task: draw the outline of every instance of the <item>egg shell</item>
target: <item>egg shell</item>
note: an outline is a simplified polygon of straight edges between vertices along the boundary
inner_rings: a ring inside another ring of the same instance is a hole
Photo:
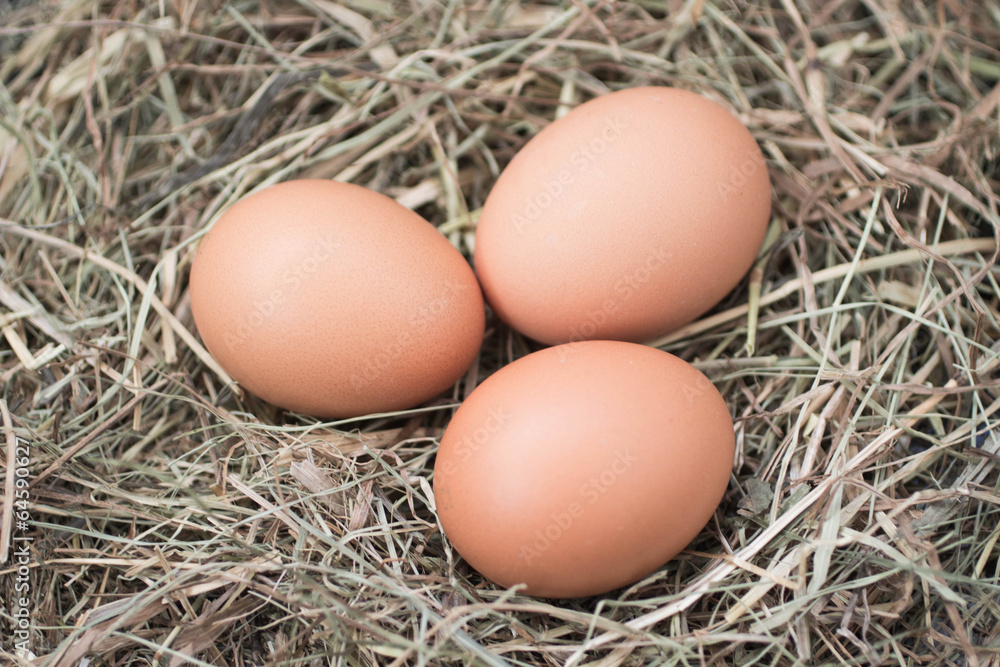
[[[190,280],[191,307],[199,334],[214,357],[240,384],[263,399],[286,408],[321,417],[347,417],[412,408],[442,393],[464,374],[478,354],[486,324],[482,293],[467,261],[434,226],[390,198],[357,185],[323,180],[296,180],[268,187],[244,198],[225,212],[202,241],[193,263]]]
[[[474,265],[489,304],[506,323],[527,336],[548,344],[589,339],[647,341],[678,328],[706,312],[736,286],[752,264],[762,244],[770,214],[770,182],[763,155],[749,130],[725,108],[695,93],[668,87],[640,87],[615,92],[585,102],[543,129],[523,147],[504,170],[486,200],[477,228]]]
[[[725,494],[733,462],[735,444],[733,423],[724,400],[709,380],[690,364],[662,350],[627,342],[586,341],[547,348],[518,359],[490,376],[462,403],[444,433],[434,466],[433,489],[438,516],[447,538],[470,565],[500,586],[526,585],[525,593],[541,597],[570,598],[599,594],[635,582],[668,562],[702,530]]]

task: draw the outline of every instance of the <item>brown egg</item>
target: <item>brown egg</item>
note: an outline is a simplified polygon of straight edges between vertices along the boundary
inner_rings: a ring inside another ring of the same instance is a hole
[[[486,379],[461,405],[443,435],[435,465],[433,487],[437,511],[446,536],[466,561],[487,578],[505,587],[526,584],[526,593],[540,597],[569,598],[599,594],[634,582],[658,569],[689,544],[709,520],[727,488],[734,456],[734,425],[724,401],[710,381],[693,366],[662,350],[627,342],[587,341],[547,348],[517,360]]]
[[[746,274],[762,244],[770,213],[770,182],[762,153],[747,128],[723,107],[695,93],[666,87],[642,87],[620,91],[588,101],[542,130],[510,161],[487,198],[477,229],[474,265],[488,301],[502,319],[525,335],[548,344],[589,339],[647,341],[692,321],[722,299]]]
[[[268,187],[239,201],[218,220],[201,244],[193,264],[190,281],[191,305],[198,331],[212,355],[245,388],[276,405],[320,417],[346,417],[411,408],[442,393],[464,374],[478,353],[486,323],[482,295],[469,264],[441,233],[418,215],[385,196],[356,185],[320,180],[299,180]]]

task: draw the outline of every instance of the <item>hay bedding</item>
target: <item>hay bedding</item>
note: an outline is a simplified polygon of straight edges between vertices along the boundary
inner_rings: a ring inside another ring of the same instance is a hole
[[[293,2],[5,0],[0,4],[0,378],[4,445],[30,446],[30,526],[18,526],[14,495],[4,492],[5,563],[0,568],[4,663],[42,665],[327,665],[481,664],[1000,665],[998,277],[996,254],[1000,132],[1000,4],[885,0],[494,3]],[[642,582],[604,598],[552,603],[497,590],[461,563],[442,539],[427,495],[436,442],[454,407],[485,376],[533,346],[493,321],[478,364],[451,395],[421,409],[385,418],[326,423],[277,411],[237,392],[195,338],[185,279],[198,238],[220,210],[254,188],[293,177],[339,178],[382,191],[420,212],[469,253],[478,211],[496,175],[526,139],[569,106],[611,89],[642,84],[682,85],[727,104],[750,126],[767,156],[775,188],[773,242],[748,280],[709,316],[658,343],[708,372],[737,417],[738,457],[730,490],[714,521],[682,556]],[[17,557],[15,537],[30,537],[30,652],[15,653]],[[20,464],[6,449],[4,473]]]

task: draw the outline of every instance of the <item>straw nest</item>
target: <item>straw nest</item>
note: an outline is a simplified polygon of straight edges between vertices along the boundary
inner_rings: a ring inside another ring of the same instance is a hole
[[[1,582],[4,660],[23,665],[197,664],[202,665],[582,665],[1000,665],[1000,525],[997,241],[1000,168],[1000,6],[993,2],[866,0],[570,1],[548,4],[299,0],[222,1],[0,1],[0,375],[5,477]],[[642,582],[600,598],[551,603],[498,589],[465,566],[443,539],[429,497],[435,447],[453,409],[484,377],[534,346],[492,320],[478,365],[447,397],[404,415],[330,423],[276,410],[237,390],[195,337],[186,279],[198,238],[227,205],[262,185],[299,177],[337,178],[373,188],[420,212],[469,254],[478,212],[500,169],[527,139],[568,107],[610,90],[645,84],[678,86],[699,92],[733,109],[760,141],[774,182],[773,234],[752,275],[708,316],[656,343],[705,370],[723,394],[736,420],[738,452],[730,489],[714,519],[688,551]],[[30,639],[15,645],[17,582],[30,589]],[[30,524],[21,525],[14,483],[30,480]],[[14,538],[30,538],[29,576],[19,579]],[[17,447],[31,450],[27,467],[17,460]]]

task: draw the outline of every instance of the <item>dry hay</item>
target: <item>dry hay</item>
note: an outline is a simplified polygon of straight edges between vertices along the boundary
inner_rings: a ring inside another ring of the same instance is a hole
[[[479,664],[1000,665],[1000,539],[997,244],[1000,131],[1000,6],[995,2],[860,0],[743,2],[388,3],[383,0],[228,2],[205,0],[0,2],[0,375],[5,441],[30,444],[31,527],[20,532],[9,487],[4,496],[3,536],[31,536],[32,658],[14,655],[10,632],[0,638],[6,661],[37,665],[327,665]],[[709,316],[658,343],[708,372],[737,418],[738,458],[729,492],[714,520],[687,552],[644,581],[602,598],[550,603],[499,590],[470,570],[444,542],[427,497],[436,441],[456,404],[489,373],[533,347],[493,320],[478,364],[449,397],[405,414],[330,424],[283,413],[237,392],[194,336],[185,281],[197,240],[222,209],[252,189],[297,176],[345,179],[388,194],[426,216],[468,254],[478,212],[499,170],[528,138],[569,106],[610,90],[643,84],[674,85],[698,91],[730,107],[751,128],[767,155],[775,190],[772,241],[749,279]],[[10,624],[17,574],[12,553],[0,573],[4,623]]]

